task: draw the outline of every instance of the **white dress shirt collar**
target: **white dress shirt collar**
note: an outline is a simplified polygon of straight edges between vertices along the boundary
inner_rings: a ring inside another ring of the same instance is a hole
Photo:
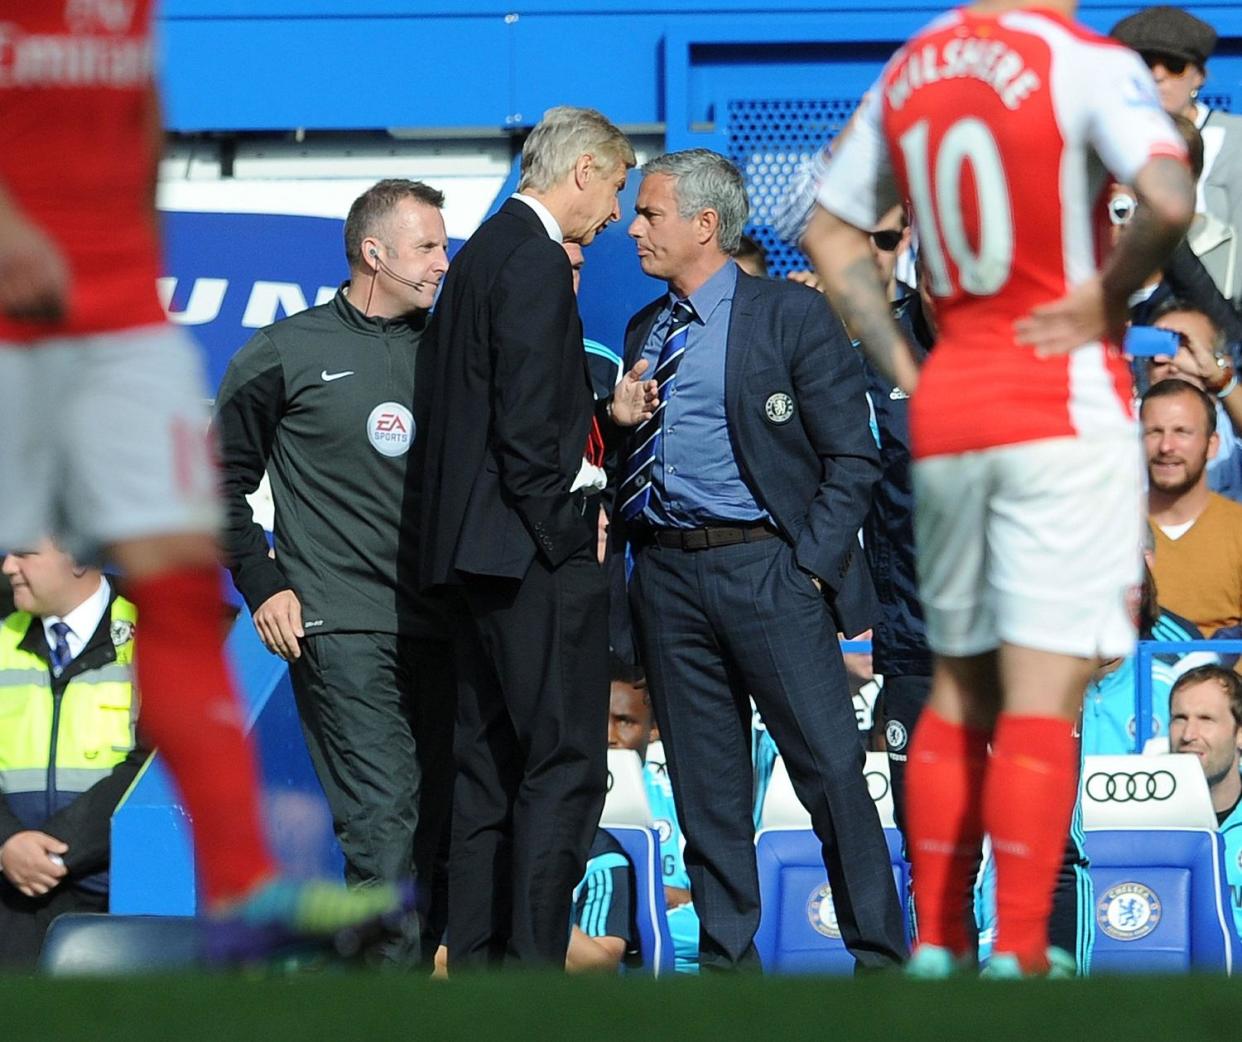
[[[64,622],[69,628],[66,638],[69,647],[71,658],[76,658],[82,651],[102,620],[107,610],[111,591],[111,587],[106,578],[101,576],[99,588],[92,595],[64,616],[46,616],[41,619],[49,649],[56,645],[56,637],[51,625],[57,622]]]
[[[527,205],[536,213],[550,238],[559,244],[563,241],[563,233],[557,220],[542,202],[532,196],[521,193],[514,193],[510,198],[519,200]]]

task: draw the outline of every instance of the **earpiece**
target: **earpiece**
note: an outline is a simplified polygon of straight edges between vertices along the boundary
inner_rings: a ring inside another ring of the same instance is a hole
[[[369,251],[369,255],[373,258],[378,258],[378,253],[373,247]]]

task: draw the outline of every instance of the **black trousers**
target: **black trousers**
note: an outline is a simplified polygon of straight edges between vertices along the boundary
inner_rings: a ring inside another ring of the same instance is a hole
[[[753,839],[749,696],[753,698],[786,762],[797,796],[808,809],[820,839],[842,937],[861,969],[899,964],[905,952],[901,909],[882,829],[863,776],[864,755],[830,611],[809,577],[795,567],[792,549],[779,538],[694,552],[650,546],[639,552],[631,584],[640,645],[686,841],[685,860],[701,924],[700,963],[704,969],[722,970],[760,967],[753,939],[761,912]]]
[[[26,897],[6,880],[0,880],[0,967],[10,970],[34,970],[49,926],[58,915],[73,913],[98,913],[107,911],[108,894],[80,890],[64,882],[45,895],[34,898]]]
[[[1081,828],[1081,808],[1075,814],[1058,874],[1049,926],[1049,943],[1074,955],[1081,975],[1088,972],[1094,934],[1093,891]],[[881,698],[896,823],[904,833],[907,754],[910,740],[930,695],[932,677],[920,675],[886,676]]]
[[[449,899],[449,959],[452,970],[495,966],[507,961],[521,965],[563,968],[568,942],[573,888],[581,878],[605,796],[609,684],[607,578],[590,545],[553,570],[537,559],[521,582],[475,578],[464,585],[469,612],[458,646],[459,697],[455,746],[458,768],[454,800]]]
[[[376,633],[330,633],[304,639],[301,657],[290,665],[291,678],[308,751],[332,813],[335,831],[345,857],[347,883],[354,885],[414,878],[422,896],[422,922],[411,922],[407,935],[383,949],[383,961],[410,966],[427,957],[444,926],[443,850],[446,844],[453,783],[452,732],[456,687],[451,643]]]

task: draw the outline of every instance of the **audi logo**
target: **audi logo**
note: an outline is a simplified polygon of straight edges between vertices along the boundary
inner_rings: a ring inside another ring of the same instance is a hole
[[[868,771],[864,775],[868,790],[873,802],[879,803],[888,794],[890,786],[889,780],[884,773],[877,771]]]
[[[1088,776],[1085,786],[1086,796],[1097,802],[1115,802],[1119,803],[1136,802],[1165,801],[1171,798],[1177,790],[1177,784],[1173,774],[1166,770],[1158,770],[1153,772],[1113,773],[1097,772]]]

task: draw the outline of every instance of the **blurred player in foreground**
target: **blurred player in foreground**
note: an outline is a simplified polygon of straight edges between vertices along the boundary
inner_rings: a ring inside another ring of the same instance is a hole
[[[137,667],[144,731],[165,756],[194,822],[199,869],[213,928],[208,934],[211,954],[223,959],[258,957],[288,941],[334,938],[402,912],[408,895],[391,885],[353,892],[327,883],[292,883],[279,878],[261,830],[254,760],[221,651],[222,606],[216,560],[217,511],[212,456],[206,435],[205,388],[195,347],[165,320],[155,292],[160,252],[153,197],[162,138],[153,77],[152,2],[24,4],[0,0],[6,45],[0,49],[0,120],[5,137],[0,166],[0,546],[25,547],[49,529],[81,561],[106,551],[123,570],[143,623]]]
[[[803,243],[835,304],[878,368],[913,397],[911,412],[920,582],[930,644],[937,655],[932,695],[910,746],[907,805],[920,943],[909,968],[916,975],[942,976],[973,960],[966,927],[973,867],[985,831],[996,850],[998,928],[990,974],[1005,976],[1048,972],[1047,919],[1077,787],[1078,751],[1073,729],[1086,683],[1099,658],[1130,654],[1135,636],[1125,596],[1139,580],[1140,475],[1128,372],[1116,345],[1128,297],[1168,255],[1192,219],[1194,195],[1183,142],[1159,106],[1153,81],[1137,55],[1073,22],[1074,0],[1027,5],[1019,0],[990,0],[937,18],[892,58],[829,162]],[[921,374],[896,323],[870,253],[867,235],[891,205],[909,200],[941,335]],[[1096,246],[1107,170],[1135,188],[1140,206],[1131,227],[1098,273]]]

